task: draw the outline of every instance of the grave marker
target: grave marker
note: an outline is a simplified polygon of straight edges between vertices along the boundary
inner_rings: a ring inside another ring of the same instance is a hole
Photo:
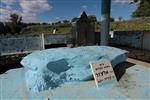
[[[117,80],[115,74],[113,70],[113,68],[110,62],[111,61],[109,61],[105,59],[101,60],[98,61],[98,62],[91,64],[90,63],[92,71],[95,81],[97,87],[107,86],[111,86],[117,84]]]

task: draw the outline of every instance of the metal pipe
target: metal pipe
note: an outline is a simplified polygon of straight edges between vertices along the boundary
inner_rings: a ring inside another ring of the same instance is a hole
[[[109,41],[109,27],[110,13],[111,4],[111,0],[102,0],[101,7],[102,7],[101,12],[101,32],[100,39],[101,37],[100,41],[101,40],[100,44],[103,45],[108,45]]]

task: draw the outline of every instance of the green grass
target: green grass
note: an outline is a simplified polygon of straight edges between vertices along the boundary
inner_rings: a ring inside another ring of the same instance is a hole
[[[143,31],[150,30],[150,18],[143,18],[145,19],[133,20],[127,21],[115,22],[111,22],[110,25],[110,29],[114,31]],[[95,31],[100,31],[100,23],[96,23],[96,24],[95,27],[96,25]]]
[[[72,32],[71,31],[71,27],[69,26],[64,26],[66,27],[59,26],[45,25],[31,25],[33,26],[29,26],[23,29],[20,34],[30,34],[35,35],[44,33],[45,34],[52,34],[54,29],[57,28],[58,30],[57,32],[56,30],[56,34],[64,34]]]
[[[110,29],[114,31],[141,31],[150,30],[150,18],[143,18],[145,19],[134,20],[126,21],[114,22],[110,22]],[[56,26],[50,25],[35,25],[29,26],[23,29],[20,34],[25,34],[25,35],[29,34],[33,35],[37,35],[42,33],[47,34],[51,34],[53,33],[53,29],[57,28],[59,30],[55,32],[57,33],[55,34],[62,34],[71,33],[71,24],[66,24],[68,25],[62,24]],[[98,21],[95,25],[95,32],[100,32],[100,24]]]

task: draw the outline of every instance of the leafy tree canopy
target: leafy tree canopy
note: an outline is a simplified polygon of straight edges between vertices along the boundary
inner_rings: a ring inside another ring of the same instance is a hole
[[[23,18],[15,13],[14,13],[10,15],[10,21],[15,24],[20,23],[21,23],[22,19]]]
[[[139,4],[136,10],[136,11],[133,12],[132,17],[149,17],[150,15],[150,0],[134,0],[134,2],[139,2]]]
[[[14,13],[10,15],[10,24],[9,25],[11,29],[11,33],[19,33],[21,31],[22,27],[21,25],[22,17],[18,15],[15,13]]]

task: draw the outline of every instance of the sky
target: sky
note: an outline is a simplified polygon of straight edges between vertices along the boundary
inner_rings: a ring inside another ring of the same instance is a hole
[[[23,22],[44,22],[51,23],[53,22],[65,20],[65,19],[70,20],[75,17],[78,17],[84,10],[87,14],[88,15],[95,15],[97,18],[97,20],[100,20],[101,14],[101,0],[0,0],[0,21],[4,22],[9,20],[9,17],[11,13],[16,13],[23,17]],[[131,16],[132,12],[136,10],[137,6],[138,5],[132,4],[128,4],[133,0],[111,0],[111,16],[115,18],[117,18],[121,16],[123,17],[123,19],[127,20],[131,19]]]

